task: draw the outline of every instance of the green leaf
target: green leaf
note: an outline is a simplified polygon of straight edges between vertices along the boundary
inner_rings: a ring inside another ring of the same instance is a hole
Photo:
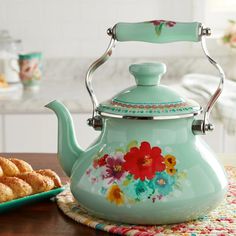
[[[120,148],[116,148],[115,151],[116,152],[120,152],[125,153],[124,149],[119,147]]]
[[[157,36],[160,36],[162,28],[165,24],[165,22],[161,22],[163,23],[160,23],[160,25],[156,26],[155,29]]]
[[[125,179],[122,184],[124,186],[128,186],[129,185],[131,181],[129,179]]]
[[[234,24],[236,24],[236,21],[231,19],[227,21],[229,21],[229,23]]]
[[[176,183],[175,186],[174,184],[175,189],[179,190],[183,190],[182,189],[181,185]]]
[[[102,149],[98,151],[96,155],[99,157],[103,156],[104,154],[104,150]]]
[[[182,180],[187,178],[187,173],[183,171],[182,172],[178,172],[176,176],[178,180]]]
[[[134,177],[130,174],[128,174],[126,177],[127,180],[130,180]]]
[[[155,31],[158,37],[160,34],[159,26],[155,26]]]
[[[230,40],[231,36],[229,35],[225,35],[222,39],[224,43],[226,43],[230,42]]]
[[[127,152],[133,147],[138,147],[138,141],[136,140],[132,140],[127,146]]]

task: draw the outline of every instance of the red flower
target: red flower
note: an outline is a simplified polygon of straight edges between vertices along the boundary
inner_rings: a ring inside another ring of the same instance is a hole
[[[172,21],[158,20],[153,20],[149,22],[151,23],[155,26],[158,26],[162,23],[164,23],[166,26],[171,27],[175,26],[176,22]]]
[[[169,21],[165,23],[168,25],[166,26],[172,27],[177,23],[173,21]]]
[[[156,26],[160,25],[160,24],[165,22],[165,20],[153,20],[149,22]]]
[[[109,155],[107,154],[106,153],[103,157],[98,160],[98,164],[100,167],[106,165],[106,159],[107,159]]]
[[[134,175],[134,179],[138,179],[138,178],[143,181],[144,181],[146,177],[148,179],[152,179],[157,171],[160,172],[165,170],[164,158],[161,154],[161,150],[159,147],[155,147],[151,148],[150,144],[147,142],[142,142],[140,148],[135,147],[131,148],[129,152],[124,156],[125,161],[124,166],[123,166],[125,170]]]
[[[107,159],[109,155],[107,154],[104,155],[104,156],[98,159],[95,159],[93,162],[93,167],[96,168],[101,167],[105,165],[106,165],[106,159]]]

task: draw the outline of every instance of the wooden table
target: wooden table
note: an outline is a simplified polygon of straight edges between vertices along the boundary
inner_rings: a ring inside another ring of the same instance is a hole
[[[10,212],[0,214],[0,236],[12,236],[16,235],[19,236],[42,235],[48,236],[51,235],[60,236],[64,235],[68,236],[72,235],[81,236],[106,236],[111,234],[101,231],[95,230],[86,226],[77,223],[66,216],[59,210],[55,202],[51,202],[50,200],[47,200],[25,206],[22,207]],[[7,157],[14,157],[22,159],[28,162],[32,165],[34,169],[45,168],[50,168],[57,172],[64,182],[68,179],[64,174],[56,158],[56,154],[22,154],[12,154],[0,153],[0,156]]]

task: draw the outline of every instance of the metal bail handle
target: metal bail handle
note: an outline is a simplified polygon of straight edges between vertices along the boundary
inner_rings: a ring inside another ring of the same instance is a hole
[[[206,134],[207,131],[213,131],[213,126],[209,120],[210,113],[222,91],[225,77],[223,70],[217,62],[211,58],[206,47],[205,38],[202,36],[210,36],[211,32],[209,28],[204,28],[202,24],[198,22],[178,22],[162,20],[153,20],[151,21],[136,23],[118,23],[112,28],[108,29],[107,34],[112,37],[107,49],[104,54],[91,65],[88,70],[86,76],[85,83],[93,105],[93,109],[92,118],[88,119],[88,124],[98,130],[102,130],[102,119],[97,110],[98,106],[98,102],[92,87],[92,77],[95,70],[104,63],[105,63],[112,54],[112,49],[114,48],[116,41],[124,42],[127,41],[139,41],[153,43],[167,43],[181,41],[186,41],[197,42],[201,41],[203,50],[208,60],[219,72],[220,81],[217,89],[210,99],[204,111],[204,120],[194,120],[192,127],[193,134]]]

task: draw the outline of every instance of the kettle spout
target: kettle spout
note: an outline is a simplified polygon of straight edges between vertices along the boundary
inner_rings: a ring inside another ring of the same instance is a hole
[[[71,175],[72,168],[74,164],[76,161],[84,151],[81,149],[77,142],[74,129],[73,121],[69,111],[68,110],[61,102],[55,100],[44,106],[52,110],[56,113],[58,120],[58,158],[61,165],[65,173],[70,177]]]

